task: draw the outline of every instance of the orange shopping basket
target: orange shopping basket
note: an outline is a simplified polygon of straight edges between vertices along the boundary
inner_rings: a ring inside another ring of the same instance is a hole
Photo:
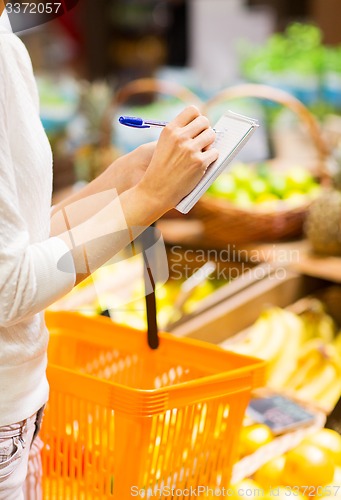
[[[92,318],[69,312],[47,312],[46,319],[50,334],[48,377],[50,385],[50,397],[46,410],[42,429],[44,481],[44,500],[80,500],[148,498],[173,498],[184,498],[195,497],[206,488],[220,488],[228,486],[237,451],[239,434],[251,390],[263,384],[264,363],[259,360],[229,352],[208,343],[160,333],[160,346],[155,350],[149,349],[144,332],[116,325],[110,319],[102,317]]]

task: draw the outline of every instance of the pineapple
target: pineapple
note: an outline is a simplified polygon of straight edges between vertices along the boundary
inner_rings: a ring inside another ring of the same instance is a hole
[[[333,178],[333,186],[326,188],[321,196],[313,203],[308,212],[305,224],[305,232],[307,237],[310,242],[315,253],[327,255],[341,256],[341,162],[339,162],[336,173]]]

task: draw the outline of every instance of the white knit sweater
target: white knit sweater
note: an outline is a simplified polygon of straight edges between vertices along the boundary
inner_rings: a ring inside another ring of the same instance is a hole
[[[72,289],[76,275],[58,270],[58,261],[69,249],[60,238],[49,238],[50,214],[52,182],[52,158],[50,146],[39,117],[38,94],[29,57],[24,45],[16,35],[10,32],[7,15],[3,14],[0,19],[0,410],[0,426],[11,424],[30,416],[46,402],[48,395],[48,386],[45,374],[48,337],[43,315],[44,308]]]

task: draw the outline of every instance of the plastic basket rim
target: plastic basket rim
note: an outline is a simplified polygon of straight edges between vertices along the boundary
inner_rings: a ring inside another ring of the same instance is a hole
[[[63,385],[62,393],[86,400],[108,408],[122,414],[132,415],[137,418],[150,417],[177,408],[187,407],[193,404],[203,403],[218,398],[229,398],[248,393],[257,388],[258,384],[254,383],[252,374],[227,378],[220,374],[216,375],[214,379],[210,376],[156,389],[149,390],[132,388],[90,375],[77,372],[51,364],[50,369],[55,372],[55,376],[60,381],[61,376],[67,377],[69,381],[77,379],[82,381],[83,394],[73,392],[74,386],[70,383],[67,390]],[[85,389],[84,381],[94,384],[98,390],[95,397]],[[213,391],[212,386],[216,382],[217,390]],[[51,392],[59,389],[51,388]],[[224,384],[224,391],[220,388]],[[179,392],[180,394],[181,403],[179,402]],[[49,380],[49,367],[47,372]]]
[[[188,389],[202,386],[206,382],[227,382],[239,379],[245,379],[252,378],[252,374],[248,373],[243,373],[243,368],[239,368],[232,370],[215,374],[209,374],[187,381],[180,382],[172,385],[167,385],[159,388],[151,389],[146,389],[129,386],[90,374],[77,371],[52,363],[48,363],[50,368],[69,374],[72,376],[78,376],[90,380],[94,380],[106,385],[109,387],[116,387],[128,393],[150,396],[160,396],[166,393],[173,392],[184,388]],[[261,369],[266,363],[260,359],[253,369]],[[257,387],[252,386],[252,389]]]
[[[200,348],[204,348],[213,352],[214,351],[221,353],[228,353],[229,356],[232,356],[236,359],[246,360],[251,361],[247,368],[252,368],[254,363],[256,368],[259,363],[263,363],[262,359],[230,351],[227,350],[218,345],[202,340],[193,338],[178,336],[168,332],[160,331],[158,334],[161,340],[176,344],[184,344],[196,346]],[[141,330],[112,322],[109,318],[101,316],[96,317],[86,316],[79,312],[63,311],[46,311],[46,317],[60,316],[65,317],[74,317],[81,318],[81,320],[88,320],[94,322],[103,322],[103,324],[110,324],[118,326],[120,329],[130,331],[140,335],[145,334],[147,341],[147,334]],[[47,325],[48,330],[53,334],[53,330],[57,327],[50,327]],[[51,363],[51,365],[58,365]],[[243,367],[239,369],[246,368],[247,367]]]
[[[124,412],[149,416],[171,408],[175,400],[190,399],[194,401],[200,401],[217,397],[228,397],[234,394],[252,390],[263,384],[266,364],[264,360],[238,355],[237,357],[252,364],[214,373],[207,373],[200,377],[170,385],[165,385],[158,388],[139,388],[126,385],[90,374],[64,367],[52,362],[48,364],[48,376],[53,382],[55,388],[62,387],[62,391],[81,398],[90,399],[96,402],[110,407],[114,406]],[[215,352],[235,356],[235,353],[231,353],[218,346],[194,339],[183,339],[190,345],[203,345],[210,348]],[[175,338],[170,334],[162,333],[160,337],[164,336],[178,343],[181,339]],[[76,316],[67,312],[59,315],[66,317]],[[106,318],[101,318],[99,322],[106,321],[111,321]],[[80,315],[85,320],[90,318]],[[137,329],[135,333],[142,334]]]

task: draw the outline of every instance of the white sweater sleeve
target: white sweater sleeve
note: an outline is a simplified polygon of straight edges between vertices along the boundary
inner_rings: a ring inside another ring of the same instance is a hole
[[[75,272],[64,272],[58,269],[58,263],[61,258],[67,256],[69,262],[66,269],[73,269],[72,257],[66,244],[60,238],[51,238],[40,243],[30,244],[28,233],[17,209],[18,203],[11,173],[10,158],[4,150],[3,129],[0,133],[0,277],[0,326],[7,327],[17,323],[30,316],[44,309],[73,288],[75,281]]]
[[[0,327],[6,327],[16,324],[42,310],[73,288],[75,281],[75,272],[65,272],[58,269],[58,261],[67,254],[68,263],[67,268],[72,271],[74,268],[71,254],[65,243],[60,238],[51,238],[38,243],[31,244],[28,229],[24,220],[20,213],[20,202],[17,191],[16,182],[7,132],[6,115],[8,111],[4,92],[0,92]],[[49,209],[42,206],[42,210]]]

